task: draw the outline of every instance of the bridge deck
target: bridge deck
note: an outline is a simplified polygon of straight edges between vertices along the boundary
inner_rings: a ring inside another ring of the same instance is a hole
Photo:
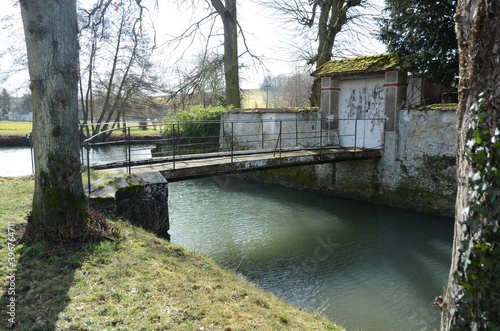
[[[160,172],[169,182],[212,176],[270,169],[284,167],[297,166],[345,161],[380,157],[382,154],[382,150],[366,149],[330,148],[322,149],[304,149],[284,150],[280,152],[264,151],[257,151],[250,153],[240,153],[231,155],[222,153],[205,154],[179,157],[174,160],[173,158],[153,159],[133,162],[132,172]],[[107,165],[104,167],[95,166],[96,169],[113,168],[124,168],[127,166],[123,164]]]

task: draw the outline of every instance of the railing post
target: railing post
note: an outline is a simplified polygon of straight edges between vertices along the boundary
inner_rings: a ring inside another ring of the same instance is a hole
[[[84,142],[84,125],[82,124],[80,124],[79,138],[80,148],[81,163],[83,166],[84,162],[83,148]]]
[[[319,136],[320,142],[320,150],[321,152],[323,148],[322,139],[323,138],[322,133],[323,133],[322,126],[323,128],[322,124],[323,120],[324,119],[320,118],[320,124],[319,128],[320,132],[320,138]]]
[[[234,121],[232,121],[231,124],[231,163],[233,163],[234,144]]]
[[[89,143],[87,140],[86,145],[87,163],[87,171],[88,179],[87,177],[88,191],[89,196],[90,198],[91,191],[90,174],[90,156]]]
[[[355,127],[354,142],[354,152],[356,152],[357,148],[357,119],[358,121],[357,117],[355,120]]]
[[[264,149],[264,121],[261,117],[261,141],[262,149]]]
[[[296,114],[295,123],[295,128],[296,142],[295,146],[298,147],[298,118]]]
[[[221,117],[220,127],[221,127],[219,139],[219,152],[224,152],[226,149],[226,143],[225,128],[224,121]]]
[[[172,143],[173,163],[173,170],[175,170],[175,162],[176,148],[175,139],[176,135],[175,130],[175,124],[172,124]]]
[[[279,157],[281,158],[282,154],[281,156],[282,150],[282,120],[280,120],[280,125],[279,142]]]
[[[34,153],[32,137],[32,133],[31,131],[28,135],[27,133],[27,137],[29,141],[30,145],[31,164],[32,170],[32,174],[35,174],[35,166]]]
[[[127,127],[128,134],[127,135],[127,142],[128,166],[128,175],[132,174],[131,173],[131,136],[130,127]]]

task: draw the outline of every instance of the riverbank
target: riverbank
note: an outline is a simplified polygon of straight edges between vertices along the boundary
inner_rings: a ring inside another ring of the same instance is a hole
[[[13,302],[12,317],[5,314],[0,324],[8,326],[8,318],[14,319],[16,323],[14,330],[81,330],[85,329],[160,330],[342,330],[324,317],[294,307],[249,283],[239,275],[223,269],[211,260],[155,236],[120,220],[112,220],[121,230],[122,240],[87,244],[82,247],[56,247],[47,244],[6,246],[2,250],[0,262],[0,276],[4,280],[0,292],[0,304],[4,307]],[[33,191],[33,178],[0,178],[0,209],[4,212],[0,216],[0,240],[4,246],[10,242],[11,233],[20,226],[29,210]],[[16,257],[6,255],[12,250]]]
[[[32,122],[22,122],[0,121],[0,147],[27,147],[32,146],[29,137],[32,127]],[[144,130],[134,126],[131,132],[132,140],[141,141],[156,140],[161,138],[161,131],[153,129],[149,127]],[[110,137],[110,141],[126,140],[125,135],[117,133]]]
[[[29,138],[25,135],[0,135],[0,147],[27,147],[31,146]],[[159,134],[155,135],[134,135],[133,137],[134,141],[144,142],[156,140],[160,138]],[[117,135],[111,137],[108,141],[120,141],[127,139],[122,135]]]

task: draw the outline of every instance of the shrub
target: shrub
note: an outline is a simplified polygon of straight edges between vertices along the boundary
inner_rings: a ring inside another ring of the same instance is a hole
[[[191,108],[189,111],[184,110],[177,113],[174,117],[170,118],[166,121],[167,125],[166,129],[164,130],[164,134],[168,136],[172,136],[175,129],[175,134],[184,137],[218,137],[220,130],[220,123],[221,115],[230,108],[219,106],[204,108],[200,105]],[[173,123],[178,124],[174,129]]]
[[[148,121],[146,120],[142,120],[138,122],[139,128],[143,130],[146,130],[147,129]]]

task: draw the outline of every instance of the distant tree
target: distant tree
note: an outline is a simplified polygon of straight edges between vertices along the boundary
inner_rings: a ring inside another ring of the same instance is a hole
[[[4,87],[0,96],[0,107],[2,114],[2,115],[6,115],[10,112],[11,108],[11,99],[10,95],[6,89]]]
[[[180,80],[177,86],[174,86],[172,90],[167,97],[167,101],[175,111],[180,110],[187,110],[190,106],[202,104],[205,107],[222,105],[226,105],[223,63],[223,56],[216,54],[209,54],[205,52],[196,56],[192,68],[178,69],[177,74]]]
[[[184,1],[176,0],[179,8],[186,7],[186,9],[199,9],[200,4],[207,5],[206,9],[207,14],[203,17],[190,24],[182,33],[165,44],[169,49],[173,48],[177,50],[181,50],[180,44],[184,41],[188,41],[188,48],[194,45],[199,46],[202,39],[201,47],[206,55],[202,56],[208,60],[214,60],[214,54],[217,54],[217,61],[208,61],[205,63],[211,67],[213,72],[219,70],[215,68],[216,64],[224,72],[224,105],[231,106],[237,108],[241,108],[240,81],[240,57],[244,55],[248,55],[255,61],[262,65],[261,59],[250,51],[245,39],[245,34],[239,24],[237,7],[237,0],[198,0]],[[188,91],[198,76],[199,71],[193,70],[194,77],[183,77],[184,82],[192,82],[186,86]],[[243,41],[244,48],[240,53],[239,46],[239,41]],[[217,17],[222,23],[222,32],[217,22]],[[224,51],[222,53],[217,50],[222,45]],[[187,49],[183,49],[183,54]],[[179,92],[186,93],[179,90]]]
[[[148,99],[146,95],[156,89],[157,78],[153,74],[153,68],[150,57],[155,46],[154,41],[150,36],[152,29],[151,23],[146,18],[147,9],[142,1],[130,0],[100,0],[90,7],[81,9],[80,22],[81,27],[80,36],[81,53],[80,96],[82,115],[87,135],[93,135],[120,126],[121,121],[125,118],[125,114],[133,109],[137,110],[144,107],[143,102]],[[100,136],[102,140],[106,140],[112,132]]]
[[[273,108],[280,107],[281,89],[283,85],[284,75],[277,76],[266,76],[263,82],[260,87],[260,89],[264,94],[264,98],[266,102],[266,107]]]
[[[275,77],[267,76],[260,85],[260,91],[262,92],[264,100],[269,106],[274,108],[283,107],[306,107],[310,106],[309,99],[313,79],[309,73],[298,71],[290,75],[280,75]]]
[[[32,98],[32,94],[29,93],[25,93],[21,98],[18,108],[20,113],[25,114],[32,113],[33,109]]]
[[[188,48],[194,45],[199,45],[199,39],[194,39],[198,36],[204,41],[202,58],[215,60],[212,54],[218,54],[214,47],[218,47],[220,42],[219,37],[222,35],[223,56],[216,56],[217,61],[206,61],[202,67],[206,68],[211,67],[211,71],[217,71],[215,64],[223,71],[224,75],[225,104],[238,108],[241,106],[239,67],[238,37],[239,27],[238,23],[237,6],[236,0],[191,0],[189,5],[185,5],[188,2],[176,0],[179,6],[188,6],[195,11],[199,8],[199,4],[206,4],[208,9],[206,15],[194,23],[190,24],[182,34],[167,42],[168,47],[173,47],[178,50],[182,41],[190,39]],[[183,77],[183,82],[189,82],[185,85],[186,91],[176,90],[180,93],[184,94],[189,93],[189,91],[199,76],[200,71],[194,69],[192,77]],[[215,21],[219,17],[222,24],[222,34],[220,28]],[[217,40],[217,46],[211,44],[213,40]]]
[[[32,212],[26,232],[28,237],[58,239],[81,233],[86,224],[85,199],[82,183],[79,152],[78,125],[78,82],[79,70],[78,53],[79,49],[76,4],[76,0],[33,0],[20,2],[21,11],[25,34],[31,90],[33,98],[33,141],[35,169],[35,187],[32,206]]]
[[[0,15],[0,38],[2,41],[0,44],[0,84],[7,87],[11,94],[20,90],[26,90],[27,86],[27,61],[25,43],[21,42],[24,38],[22,26],[21,14],[19,8],[19,1],[6,1],[2,2],[2,11]]]
[[[226,96],[226,104],[238,108],[242,107],[241,106],[239,68],[239,63],[238,59],[239,55],[238,50],[238,29],[237,6],[236,0],[225,0],[224,3],[220,0],[210,0],[213,7],[214,7],[223,23],[224,39],[224,55],[223,59],[224,63],[225,88]]]
[[[313,79],[309,73],[296,72],[289,76],[285,76],[281,90],[283,103],[285,106],[292,107],[305,107],[309,106],[309,96],[313,82]]]
[[[307,59],[308,63],[318,68],[332,59],[333,55],[333,50],[337,36],[344,27],[351,21],[359,17],[359,12],[352,10],[357,7],[361,7],[367,5],[367,0],[332,0],[320,1],[298,0],[293,1],[281,0],[275,0],[270,2],[269,6],[275,9],[287,19],[299,24],[308,29],[315,29],[314,37],[317,41],[317,48]],[[320,79],[315,79],[311,89],[310,102],[312,106],[319,106],[320,100]]]
[[[454,77],[458,74],[458,47],[455,32],[454,16],[457,0],[385,0],[386,6],[385,11],[387,17],[380,19],[380,29],[379,38],[386,46],[389,52],[398,54],[404,66],[413,69],[422,76],[445,87],[451,86],[455,81]]]
[[[441,330],[500,330],[500,173],[500,77],[499,70],[500,48],[500,1],[480,0],[459,0],[456,13],[457,32],[459,51],[460,72],[457,135],[457,171],[458,183],[454,238],[451,266],[448,283],[443,300],[437,302],[442,309]]]

